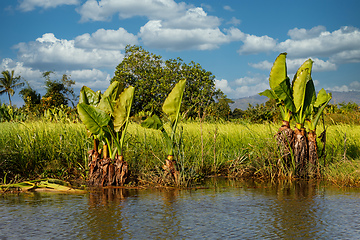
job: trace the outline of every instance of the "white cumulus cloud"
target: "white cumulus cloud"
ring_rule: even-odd
[[[247,34],[246,34],[242,40],[244,44],[242,45],[238,51],[238,53],[242,55],[251,54],[257,54],[257,53],[273,51],[276,46],[277,42],[276,40],[268,36],[258,36]]]
[[[229,98],[234,99],[245,97],[247,97],[258,94],[258,93],[263,91],[268,88],[268,78],[264,75],[256,75],[252,76],[247,76],[240,78],[239,78],[232,82],[227,81],[229,80],[223,79],[219,80],[215,80],[216,87],[224,92]]]
[[[268,88],[268,78],[264,75],[256,74],[258,75],[250,76],[246,76],[242,78],[236,79],[235,82],[237,86],[235,90],[237,98],[244,97],[246,97],[258,94],[258,93],[263,91]]]
[[[117,30],[110,30],[100,29],[95,32],[91,34],[87,33],[79,36],[75,38],[75,47],[84,48],[99,48],[104,49],[117,50],[124,49],[126,45],[131,44],[131,45],[138,44],[137,36],[127,32],[124,28],[120,28]]]
[[[333,71],[337,69],[337,65],[328,60],[329,61],[325,61],[321,59],[317,58],[311,58],[314,62],[312,71],[314,72]],[[287,58],[286,62],[288,74],[291,73],[295,73],[300,66],[308,59],[306,58],[294,58],[296,59]],[[266,60],[261,62],[255,63],[249,63],[250,66],[257,69],[265,70],[270,72],[271,68],[273,65],[273,63]]]
[[[234,90],[229,86],[229,82],[225,79],[220,79],[222,80],[215,79],[215,86],[218,90],[219,89],[225,94],[229,97],[232,95],[233,95]]]
[[[299,57],[315,56],[318,57],[330,57],[334,63],[336,61],[340,63],[347,58],[341,55],[351,54],[352,56],[354,50],[359,51],[360,49],[360,32],[357,28],[346,26],[332,32],[325,31],[325,28],[320,26],[307,31],[307,30],[292,29],[289,34],[292,38],[278,44],[277,49],[282,52],[287,52],[292,58]],[[360,61],[358,57],[355,61]]]
[[[14,47],[18,50],[18,59],[23,62],[25,66],[29,66],[43,71],[48,70],[57,70],[89,68],[113,68],[123,59],[123,55],[120,51],[92,48],[94,49],[84,49],[75,47],[75,40],[57,39],[53,33],[47,33],[35,41],[27,43],[20,43]]]
[[[71,80],[72,78],[76,83],[74,88],[81,89],[81,87],[85,85],[85,86],[89,87],[95,91],[100,90],[104,92],[109,85],[110,83],[110,75],[106,72],[96,69],[84,69],[80,70],[66,71],[66,74],[71,76]]]
[[[38,7],[41,8],[47,9],[50,8],[55,8],[62,5],[76,5],[80,4],[80,0],[22,0],[17,8],[24,12],[31,11]]]
[[[34,88],[39,88],[41,87],[43,82],[42,82],[38,80],[42,78],[42,73],[40,70],[31,68],[32,67],[25,67],[22,62],[18,62],[13,60],[14,59],[6,58],[2,60],[0,64],[0,69],[1,71],[8,70],[14,70],[14,74],[17,76],[21,76],[23,80],[24,79]]]
[[[168,28],[164,27],[161,20],[151,20],[140,29],[139,36],[144,44],[144,45],[156,48],[161,48],[173,50],[195,49],[200,50],[208,50],[218,48],[222,44],[230,42],[234,36],[232,34],[226,35],[217,28],[206,28],[186,29]]]
[[[206,12],[201,8],[197,7],[199,8],[192,8],[188,10],[187,10],[185,14],[177,18],[173,18],[163,22],[164,27],[168,28],[181,29],[194,29],[199,28],[203,29],[210,28],[215,28],[219,26],[221,24],[220,19],[214,16],[208,16]]]

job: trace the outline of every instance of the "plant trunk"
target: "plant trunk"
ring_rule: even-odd
[[[117,156],[114,163],[115,167],[115,185],[118,186],[122,186],[126,183],[125,182],[129,175],[128,166],[127,161],[126,163],[123,159],[123,156]]]
[[[283,155],[283,158],[285,162],[287,165],[288,166],[290,165],[291,157],[291,152],[293,147],[294,139],[294,132],[290,127],[290,125],[288,121],[283,120],[282,122],[282,126],[279,129],[276,135],[276,137],[277,143],[280,148]]]
[[[308,173],[310,178],[318,177],[320,173],[319,171],[318,162],[317,146],[316,137],[316,132],[314,131],[310,131],[308,134],[308,153],[309,151]]]
[[[100,159],[100,154],[94,150],[90,150],[89,153],[89,176],[88,185],[97,187],[112,186],[123,186],[129,174],[128,169],[128,164],[123,160],[123,156],[116,156],[114,160],[107,158]]]
[[[293,149],[294,151],[295,169],[295,173],[296,177],[298,177],[303,178],[307,176],[306,171],[308,156],[308,147],[305,129],[303,128],[299,129],[295,127],[294,134],[294,145]]]
[[[91,150],[87,153],[89,153],[89,176],[88,185],[93,186],[100,186],[101,180],[102,179],[101,175],[101,166],[100,161],[101,163],[100,154],[95,150]]]
[[[169,176],[174,180],[177,185],[178,183],[179,173],[176,169],[176,161],[175,161],[173,156],[172,155],[168,155],[167,159],[165,161],[165,165],[163,165],[163,169],[165,170],[165,176]]]

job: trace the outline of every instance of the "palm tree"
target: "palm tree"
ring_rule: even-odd
[[[0,95],[1,95],[6,92],[7,93],[9,98],[9,103],[11,107],[12,105],[10,96],[13,96],[15,92],[14,89],[20,87],[24,86],[24,84],[25,83],[21,82],[21,78],[20,76],[14,77],[14,70],[11,71],[11,75],[8,69],[7,71],[2,71],[3,78],[2,76],[0,79]]]

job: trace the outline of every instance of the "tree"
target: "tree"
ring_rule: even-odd
[[[9,102],[10,106],[12,106],[11,100],[10,96],[13,96],[15,92],[14,89],[19,88],[17,87],[21,87],[25,84],[22,82],[21,81],[21,77],[19,76],[15,77],[14,74],[14,70],[11,71],[11,75],[10,72],[7,70],[2,72],[3,77],[0,78],[0,95],[1,95],[6,92],[8,94]]]
[[[34,110],[35,106],[37,106],[40,104],[41,98],[40,94],[37,93],[36,90],[32,89],[32,88],[26,80],[27,87],[23,88],[19,93],[19,94],[22,98],[24,100],[26,109],[30,110]]]
[[[192,62],[189,64],[184,63],[181,58],[171,59],[164,61],[161,56],[149,52],[138,46],[132,46],[128,45],[125,49],[125,56],[122,62],[116,68],[115,75],[110,82],[117,81],[122,83],[126,86],[132,85],[136,88],[133,107],[133,112],[149,111],[157,114],[161,114],[161,104],[177,82],[182,79],[187,79],[183,101],[182,112],[186,113],[186,117],[198,117],[199,110],[203,114],[210,106],[215,101],[224,94],[219,90],[215,89],[215,76],[210,72],[203,69],[200,64]]]
[[[235,103],[225,95],[224,95],[220,97],[217,102],[211,104],[211,110],[210,115],[212,115],[216,120],[220,119],[229,120],[229,118],[232,112],[231,113],[231,109],[229,105],[231,103]]]
[[[75,81],[71,80],[69,76],[65,74],[63,74],[61,81],[57,80],[51,80],[49,75],[53,73],[52,71],[48,71],[43,73],[43,77],[45,78],[45,88],[47,91],[45,95],[43,96],[41,101],[45,109],[51,107],[58,107],[61,105],[67,105],[69,100],[70,101],[71,101],[73,106],[74,106],[75,96],[73,88],[71,86],[75,84]],[[69,97],[71,95],[72,99]]]

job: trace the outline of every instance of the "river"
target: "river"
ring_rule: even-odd
[[[154,239],[360,239],[360,188],[339,188],[319,183],[305,182],[280,182],[274,183],[257,181],[221,180],[210,179],[203,187],[190,189],[129,189],[117,188],[93,190],[85,194],[34,193],[20,194],[0,194],[0,239]]]

